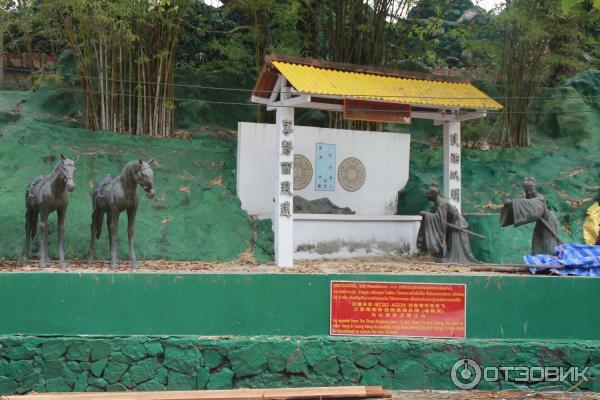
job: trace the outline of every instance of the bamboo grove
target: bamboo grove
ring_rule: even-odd
[[[496,13],[482,11],[469,0],[223,0],[223,7],[211,7],[200,1],[181,0],[0,0],[0,35],[4,33],[8,51],[60,54],[68,48],[75,63],[77,79],[56,75],[55,80],[63,80],[62,89],[82,92],[83,121],[89,129],[110,130],[139,135],[172,136],[175,126],[174,68],[183,75],[187,69],[197,72],[195,84],[208,81],[210,86],[249,90],[248,82],[261,71],[264,56],[271,53],[424,72],[441,67],[451,68],[458,74],[481,70],[492,71],[475,78],[485,80],[505,107],[498,124],[492,116],[489,126],[479,129],[478,137],[490,136],[496,125],[501,133],[500,144],[509,147],[531,145],[528,127],[531,117],[529,110],[542,87],[551,86],[585,68],[598,68],[598,41],[600,5],[589,0],[507,0]],[[245,98],[232,96],[235,91],[213,93],[202,88],[179,88],[178,110],[185,110],[186,100],[198,102],[196,111],[212,109],[209,101],[244,102]],[[322,124],[332,127],[370,130],[383,128],[380,124],[343,120],[338,113],[316,115]],[[268,122],[273,118],[261,107],[256,107],[256,121]]]
[[[74,57],[80,85],[83,91],[83,114],[86,127],[95,130],[109,130],[134,134],[164,137],[170,136],[174,129],[174,91],[173,87],[174,55],[184,2],[166,1],[132,0],[127,2],[117,1],[102,2],[86,0],[47,0],[43,5],[56,23],[60,24],[66,42]]]

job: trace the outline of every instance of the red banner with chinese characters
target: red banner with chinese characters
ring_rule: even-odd
[[[358,120],[380,122],[386,122],[406,124],[411,124],[411,106],[407,104],[388,102],[351,99],[344,99],[343,104],[343,118],[349,120]]]
[[[466,285],[460,284],[359,282],[331,281],[330,335],[406,336],[452,338],[466,338]]]

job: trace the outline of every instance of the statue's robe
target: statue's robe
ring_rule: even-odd
[[[439,200],[433,213],[426,212],[423,216],[417,238],[417,247],[422,251],[433,255],[439,257],[441,262],[465,264],[480,263],[473,255],[470,248],[469,235],[465,232],[448,227],[448,223],[466,229],[470,226],[455,207],[450,204],[447,200],[443,198]]]
[[[529,199],[525,198],[514,199],[510,204],[505,204],[501,212],[500,219],[500,225],[504,227],[512,225],[516,227],[532,222],[536,222],[532,238],[532,254],[553,254],[555,246],[558,246],[558,240],[545,226],[541,220],[543,218],[554,232],[557,232],[557,219],[554,213],[548,209],[544,196],[538,194],[533,198]]]

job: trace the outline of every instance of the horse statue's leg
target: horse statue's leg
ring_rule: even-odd
[[[59,254],[59,262],[61,268],[67,268],[67,263],[64,257],[64,226],[67,208],[57,208],[57,220],[58,224],[57,229],[58,242]]]
[[[104,214],[97,206],[93,212],[92,217],[91,228],[91,237],[89,246],[87,262],[90,264],[94,263],[95,251],[95,247],[96,241],[99,237],[101,233],[102,226]]]
[[[37,227],[38,217],[38,213],[31,209],[27,208],[26,215],[26,221],[25,228],[26,234],[25,241],[24,250],[23,254],[25,259],[30,259],[30,242],[35,236],[36,231]]]
[[[49,260],[48,243],[48,212],[41,212],[40,237],[40,244],[39,267],[42,268],[46,268]]]
[[[128,222],[128,233],[129,251],[131,262],[132,262],[131,267],[137,269],[139,266],[136,256],[134,245],[135,224],[135,220],[137,209],[135,206],[127,210]]]
[[[118,268],[118,245],[117,241],[118,231],[118,227],[119,211],[115,209],[116,210],[110,210],[108,214],[109,235],[109,239],[111,258],[111,268]]]

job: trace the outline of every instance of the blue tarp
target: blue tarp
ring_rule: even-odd
[[[525,263],[529,265],[548,266],[565,266],[565,269],[558,269],[554,268],[550,269],[551,272],[562,275],[593,276],[600,276],[600,246],[576,244],[571,243],[557,246],[554,250],[554,255],[543,254],[523,256]],[[537,268],[529,268],[533,274],[539,271],[544,271]]]

